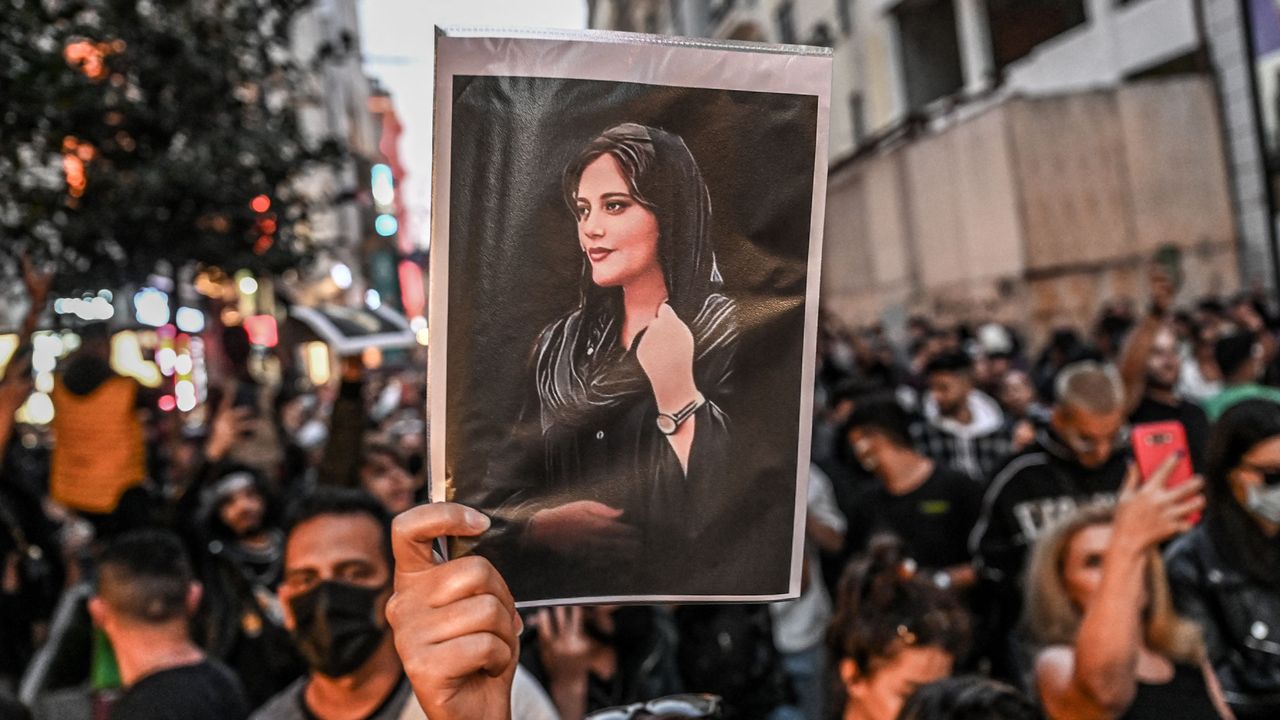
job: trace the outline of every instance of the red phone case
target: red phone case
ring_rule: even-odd
[[[1191,478],[1194,474],[1189,453],[1189,448],[1184,427],[1179,421],[1146,423],[1133,426],[1132,439],[1134,455],[1144,482],[1164,463],[1171,454],[1181,450],[1182,456],[1166,483],[1167,487],[1175,487]],[[1195,512],[1189,519],[1194,523],[1199,523],[1201,512]]]

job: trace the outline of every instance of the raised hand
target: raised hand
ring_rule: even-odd
[[[582,500],[539,511],[530,519],[529,536],[534,543],[560,554],[590,555],[602,553],[624,555],[636,549],[639,541],[638,532],[635,527],[620,520],[623,511],[595,501]]]
[[[1190,516],[1204,507],[1203,480],[1197,475],[1173,488],[1167,487],[1167,481],[1181,458],[1178,453],[1170,456],[1144,483],[1136,466],[1131,464],[1116,507],[1113,542],[1126,544],[1136,550],[1144,550],[1193,527]]]
[[[659,410],[668,413],[674,413],[696,398],[697,391],[693,374],[694,340],[690,329],[677,315],[668,303],[659,305],[658,313],[654,320],[648,325],[637,349],[637,358],[652,387]]]
[[[396,518],[393,528],[393,547],[395,558],[394,593],[387,606],[387,616],[403,666],[423,710],[433,720],[511,719],[511,690],[519,656],[518,636],[522,625],[506,583],[487,559],[474,555],[443,562],[433,555],[433,541],[446,536],[476,537],[489,528],[490,520],[478,511],[452,503],[431,503],[410,509]]]
[[[557,607],[540,610],[535,620],[537,628],[540,659],[549,677],[549,690],[563,718],[581,717],[585,714],[590,670],[594,646],[586,632],[583,609],[578,607]]]

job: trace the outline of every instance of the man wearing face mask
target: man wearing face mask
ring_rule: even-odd
[[[425,718],[403,669],[385,613],[392,590],[391,519],[379,502],[361,490],[323,487],[297,505],[291,516],[284,549],[284,578],[278,593],[286,624],[311,671],[270,700],[251,717],[255,720],[404,720]],[[511,695],[513,719],[550,720],[557,717],[544,694],[527,674],[517,671]]]

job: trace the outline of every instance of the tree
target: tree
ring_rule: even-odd
[[[0,256],[27,253],[58,268],[57,290],[67,292],[141,281],[166,260],[176,265],[192,262],[270,273],[297,266],[318,250],[309,233],[308,217],[339,199],[308,197],[299,191],[299,181],[318,168],[335,166],[345,154],[340,140],[303,141],[296,110],[319,65],[350,49],[354,42],[320,48],[313,63],[301,64],[290,48],[290,28],[310,0],[1,0],[0,71]]]

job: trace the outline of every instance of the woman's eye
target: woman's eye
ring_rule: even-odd
[[[605,204],[606,210],[611,213],[617,213],[626,209],[628,205],[624,202],[618,201],[612,201]]]
[[[587,216],[590,208],[584,207],[578,207],[577,210],[577,215],[579,220],[584,220]]]

